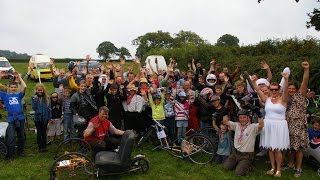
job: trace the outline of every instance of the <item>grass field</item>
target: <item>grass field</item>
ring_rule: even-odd
[[[254,163],[254,168],[247,177],[236,177],[233,172],[225,171],[221,165],[212,164],[203,166],[194,164],[187,160],[176,159],[165,151],[151,151],[152,147],[150,144],[134,150],[134,154],[144,153],[150,162],[150,168],[147,174],[142,175],[133,173],[131,174],[121,176],[121,179],[198,179],[253,179],[273,179],[273,177],[267,177],[264,172],[269,169],[269,165],[264,162],[268,159],[266,157],[258,160]],[[26,153],[26,157],[20,157],[11,162],[7,162],[3,160],[0,160],[0,179],[48,179],[50,166],[52,165],[53,161],[54,152],[57,146],[53,144],[48,147],[49,152],[40,154],[39,155],[36,143],[36,135],[34,131],[27,132]],[[310,180],[315,179],[320,179],[317,175],[315,169],[305,164],[302,179],[306,179]],[[34,87],[36,83],[28,80],[27,85],[26,102],[30,104],[30,97],[34,92]],[[27,63],[14,63],[13,65],[17,70],[23,74],[26,72]],[[282,175],[282,179],[294,179],[292,171],[284,171]],[[43,82],[46,86],[49,93],[53,92],[52,82]],[[66,64],[57,64],[58,68],[66,68]],[[0,83],[7,83],[5,79]],[[4,117],[1,121],[7,121]],[[30,126],[34,126],[32,121]],[[30,109],[30,105],[28,105],[28,109]],[[6,114],[2,111],[3,114]]]

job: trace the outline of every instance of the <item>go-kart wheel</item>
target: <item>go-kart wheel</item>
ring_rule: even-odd
[[[8,150],[6,145],[4,141],[5,140],[0,139],[0,158],[3,159],[7,156]]]
[[[64,141],[59,144],[57,149],[55,155],[54,159],[56,159],[64,154],[73,152],[77,152],[83,154],[84,154],[90,158],[92,157],[92,151],[91,147],[87,142],[82,139],[78,138],[72,138]]]
[[[138,157],[140,158],[136,158],[132,161],[131,166],[132,171],[138,171],[136,172],[146,173],[149,169],[149,164],[148,160],[143,157]]]
[[[83,179],[85,180],[89,179],[93,179],[94,176],[96,172],[95,166],[91,159],[85,155],[80,153],[79,153],[74,152],[72,153],[65,154],[57,158],[56,160],[53,164],[50,170],[50,180],[57,180],[74,179],[79,180]]]

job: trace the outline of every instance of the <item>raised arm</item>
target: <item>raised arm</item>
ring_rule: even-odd
[[[15,77],[20,81],[21,85],[21,92],[25,93],[26,91],[27,86],[23,79],[22,78],[19,72],[16,71],[14,74]]]
[[[304,70],[303,78],[299,91],[301,94],[305,96],[307,93],[308,86],[309,76],[310,76],[309,73],[310,69],[309,71],[310,68],[309,63],[307,61],[303,61],[305,62],[302,62],[302,66]]]
[[[272,73],[270,67],[266,62],[262,61],[260,65],[261,67],[261,69],[263,69],[267,71],[267,81],[270,82],[271,82],[272,78]]]
[[[246,71],[244,75],[245,77],[245,79],[247,79],[251,87],[256,91],[262,102],[266,102],[266,101],[268,97],[268,96],[265,95],[260,89],[256,83],[257,79],[255,75],[252,80],[248,75]]]
[[[282,73],[283,79],[284,77],[283,93],[281,97],[282,99],[282,103],[285,107],[287,106],[288,98],[288,82],[289,74],[287,73]]]

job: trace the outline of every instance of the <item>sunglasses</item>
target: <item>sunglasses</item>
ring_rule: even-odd
[[[270,91],[278,91],[280,89],[270,89]]]

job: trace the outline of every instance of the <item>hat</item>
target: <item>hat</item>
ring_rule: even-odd
[[[242,109],[238,111],[238,116],[241,115],[245,115],[249,116],[249,112],[246,110]]]
[[[145,78],[141,78],[140,81],[140,83],[148,83],[147,79]]]
[[[178,95],[179,97],[183,96],[181,97],[186,97],[186,94],[183,90],[179,92]]]
[[[212,101],[219,100],[220,100],[220,96],[214,95],[213,95],[210,100]]]
[[[270,86],[270,84],[268,80],[264,78],[261,78],[257,80],[256,83],[258,85],[265,84],[266,86]]]
[[[137,91],[137,88],[133,85],[129,87],[127,87],[128,91],[133,91],[131,90],[136,91]]]

